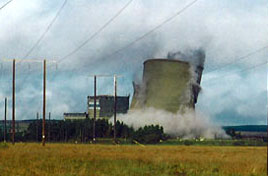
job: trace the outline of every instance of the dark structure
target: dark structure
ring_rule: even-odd
[[[204,68],[201,66],[196,66],[195,69],[195,73],[196,79],[195,77],[195,82],[196,83],[192,84],[192,90],[194,102],[195,105],[197,102],[198,96],[201,90],[201,86],[200,86],[203,70]]]
[[[113,116],[114,114],[114,96],[108,95],[100,95],[96,97],[96,111],[97,109],[96,116],[98,118],[109,118]],[[129,96],[117,96],[117,101],[116,110],[118,114],[127,113],[129,108]],[[88,106],[89,118],[93,118],[94,116],[94,96],[88,96]]]
[[[30,123],[32,123],[36,121],[37,120],[16,120],[16,125],[15,123],[16,128],[15,129],[15,133],[18,133],[26,131]],[[7,134],[12,134],[12,120],[7,120],[6,122],[6,126]],[[4,132],[2,131],[4,131],[4,122],[2,119],[0,122],[0,131]]]

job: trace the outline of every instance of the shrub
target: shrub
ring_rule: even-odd
[[[232,144],[235,146],[245,146],[245,141],[236,141]]]
[[[147,144],[155,144],[160,142],[160,140],[166,140],[166,136],[163,131],[163,127],[162,127],[158,125],[152,125],[148,126],[143,127],[145,128],[140,128],[136,131],[134,132],[133,136],[133,140],[140,142],[138,143]]]
[[[185,140],[184,143],[184,145],[189,146],[189,145],[193,145],[195,143],[193,141],[189,140]]]

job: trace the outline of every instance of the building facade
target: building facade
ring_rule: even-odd
[[[113,116],[114,114],[114,96],[108,95],[98,95],[100,96],[96,96],[96,118],[105,118],[107,119]],[[117,101],[116,110],[117,114],[123,114],[128,112],[129,106],[129,96],[117,96]],[[94,118],[94,96],[88,96],[88,110],[89,118]]]

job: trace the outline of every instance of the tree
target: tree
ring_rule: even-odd
[[[140,128],[136,131],[134,132],[133,136],[133,140],[135,140],[139,142],[139,143],[148,144],[154,144],[158,143],[162,140],[166,140],[166,136],[163,131],[163,127],[162,127],[158,125],[149,125],[151,126],[146,126],[142,128]]]

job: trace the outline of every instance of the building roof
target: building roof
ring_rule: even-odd
[[[86,112],[82,113],[64,113],[64,116],[85,116],[86,114]]]
[[[160,58],[156,58],[152,59],[149,59],[145,61],[144,62],[145,65],[147,62],[176,62],[184,64],[190,65],[190,63],[186,61],[183,61],[176,59]]]
[[[113,95],[97,95],[96,98],[109,97],[113,98],[115,96]],[[128,98],[131,96],[129,95],[127,96],[117,96],[117,98]],[[94,98],[94,96],[93,96],[89,96],[87,97]]]

